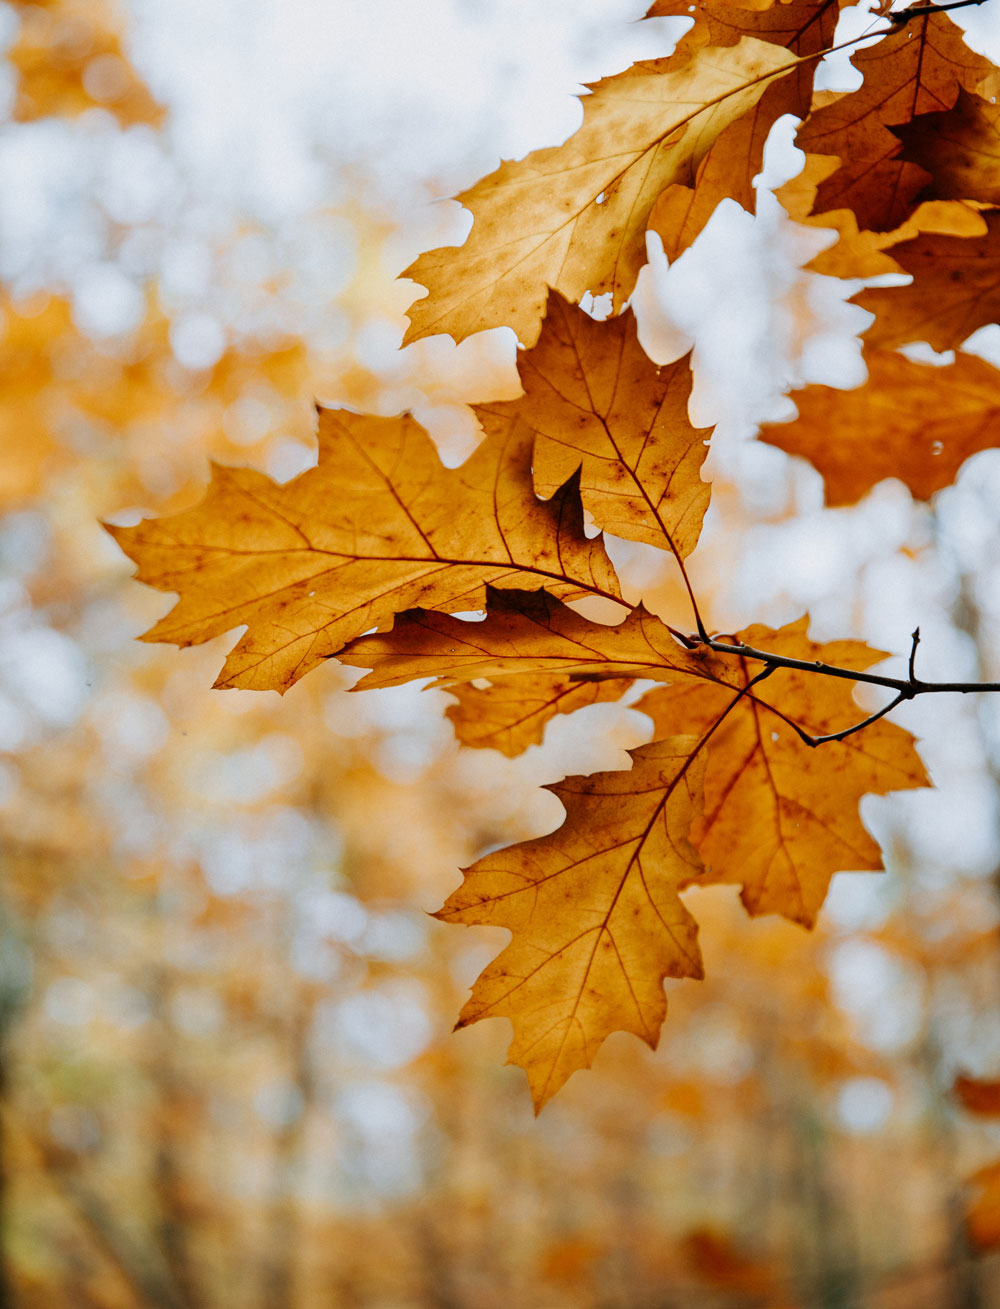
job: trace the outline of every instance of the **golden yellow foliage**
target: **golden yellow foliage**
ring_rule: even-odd
[[[754,106],[775,78],[795,70],[795,61],[772,45],[747,37],[731,47],[701,51],[678,67],[670,60],[642,64],[596,85],[584,104],[584,125],[564,145],[534,152],[520,162],[509,162],[457,198],[473,213],[473,230],[459,252],[447,247],[421,255],[404,274],[429,290],[409,311],[411,323],[406,342],[441,331],[461,340],[473,332],[502,325],[512,327],[523,346],[535,344],[549,285],[571,300],[611,292],[616,311],[630,295],[644,258],[647,217],[659,194],[674,183],[691,184],[698,165],[720,133]]]
[[[699,872],[699,859],[685,835],[699,807],[701,761],[692,755],[694,739],[674,738],[632,751],[632,770],[569,778],[550,788],[566,807],[566,820],[557,833],[485,856],[465,872],[465,884],[451,896],[437,916],[449,922],[498,925],[511,929],[513,941],[481,975],[460,1017],[460,1027],[494,1015],[511,1018],[515,1035],[508,1057],[526,1069],[538,1111],[574,1071],[589,1066],[604,1039],[615,1030],[631,1031],[654,1047],[666,1012],[663,978],[702,976],[695,923],[679,899],[678,889]]]

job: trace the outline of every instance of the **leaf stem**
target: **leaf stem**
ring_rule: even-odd
[[[671,549],[678,565],[689,597],[698,634],[697,641],[693,643],[709,644],[711,640],[709,636],[700,612],[695,593],[687,572],[684,561],[679,552],[674,546],[672,539],[668,536]],[[688,638],[681,638],[684,644],[688,644]],[[681,636],[676,631],[674,635]]]

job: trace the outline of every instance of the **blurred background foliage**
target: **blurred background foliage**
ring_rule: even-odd
[[[516,395],[513,341],[505,331],[398,347],[413,286],[393,279],[418,250],[463,236],[458,206],[436,203],[495,164],[573,129],[580,83],[671,48],[676,23],[636,24],[642,3],[382,3],[256,0],[213,4],[54,0],[0,5],[0,176],[0,819],[2,871],[0,1157],[3,1234],[0,1304],[39,1309],[583,1306],[962,1307],[1000,1305],[1000,1127],[965,1112],[951,1090],[957,1072],[1000,1076],[998,703],[914,703],[899,718],[918,733],[940,790],[865,804],[864,816],[886,847],[886,875],[840,875],[817,932],[744,916],[731,887],[696,891],[709,981],[669,985],[671,1013],[657,1054],[620,1034],[535,1122],[519,1071],[503,1067],[504,1024],[449,1032],[469,986],[504,934],[448,928],[428,917],[479,852],[554,827],[560,807],[539,783],[628,762],[622,750],[648,739],[649,721],[628,707],[601,704],[550,726],[544,745],[516,761],[455,746],[441,692],[348,693],[357,673],[328,666],[285,697],[209,690],[227,641],[182,653],[133,641],[166,606],[138,585],[98,522],[182,508],[198,499],[210,458],[251,463],[285,479],[313,461],[313,398],[385,414],[412,408],[453,463],[474,445],[476,428],[465,402]],[[780,393],[794,381],[860,382],[853,289],[801,269],[824,239],[791,226],[765,189],[756,219],[727,207],[675,268],[653,259],[635,298],[649,352],[664,360],[696,341],[697,419],[716,422],[713,508],[693,574],[719,628],[812,614],[818,639],[853,634],[900,652],[919,621],[924,675],[998,677],[1000,458],[982,453],[929,508],[889,481],[852,510],[824,510],[819,475],[750,438],[758,421],[791,413]],[[628,588],[671,622],[688,625],[683,599],[650,550],[614,544]],[[788,129],[769,157],[771,186],[798,171]],[[996,360],[999,329],[985,329],[972,345]],[[980,14],[970,41],[998,43]]]

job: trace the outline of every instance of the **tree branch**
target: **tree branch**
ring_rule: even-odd
[[[912,642],[908,665],[908,671],[909,679],[912,684],[916,684],[917,680],[915,673],[915,660],[916,652],[920,639],[920,631],[919,626],[913,631],[911,638]]]
[[[690,650],[702,645],[717,653],[728,654],[763,662],[768,674],[780,668],[786,668],[880,686],[896,691],[895,697],[887,704],[861,721],[840,731],[820,736],[812,735],[774,705],[761,703],[790,726],[808,746],[816,747],[829,742],[841,741],[871,725],[889,713],[903,702],[928,693],[951,693],[1000,692],[1000,682],[926,682],[915,676],[915,658],[920,639],[919,626],[911,635],[911,647],[908,660],[908,675],[905,680],[837,666],[817,661],[812,662],[757,649],[740,642],[728,643],[715,638],[702,639],[696,636],[684,636],[671,630]],[[744,692],[762,679],[759,673],[744,687]]]
[[[757,701],[756,697],[749,697],[775,714],[791,727],[806,744],[812,747],[835,741],[841,741],[862,730],[886,715],[908,697],[901,693],[889,703],[860,722],[840,731],[820,736],[814,736],[806,731],[790,717],[774,706],[765,702]]]
[[[761,650],[740,642],[732,643],[713,638],[702,641],[699,637],[688,637],[684,643],[689,650],[701,645],[717,653],[734,655],[764,663],[773,668],[786,668],[885,687],[896,692],[900,700],[908,700],[923,694],[993,692],[1000,692],[1000,682],[927,682],[911,676],[903,679],[827,664],[821,661],[808,661]],[[916,646],[915,642],[910,658],[912,664]]]
[[[986,2],[984,0],[951,0],[951,2],[939,5],[933,4],[920,5],[895,13],[889,13],[884,16],[893,24],[901,26],[914,18],[972,6],[978,6]]]

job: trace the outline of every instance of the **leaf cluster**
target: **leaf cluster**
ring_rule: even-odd
[[[653,230],[672,260],[690,246],[723,199],[751,209],[765,141],[779,116],[796,114],[806,169],[780,194],[793,219],[836,231],[821,267],[842,278],[904,271],[911,284],[865,291],[856,300],[875,315],[865,336],[868,382],[852,394],[813,386],[799,396],[797,420],[763,430],[762,439],[813,461],[826,480],[830,504],[852,503],[890,474],[924,498],[949,482],[968,455],[993,443],[998,372],[968,353],[944,369],[912,362],[896,349],[919,339],[946,351],[995,318],[1000,307],[1000,75],[941,10],[894,14],[886,35],[853,58],[863,83],[848,94],[813,93],[814,71],[835,42],[838,0],[703,0],[694,6],[657,0],[647,16],[693,16],[694,24],[670,57],[639,64],[590,88],[581,128],[565,143],[504,164],[459,197],[474,219],[466,244],[424,253],[406,273],[427,290],[411,309],[408,339],[512,326],[519,340],[520,398],[476,407],[484,438],[460,468],[444,468],[428,435],[410,414],[387,419],[320,408],[318,465],[283,485],[251,470],[217,467],[203,503],[175,516],[112,530],[145,582],[180,598],[145,639],[189,645],[244,627],[215,685],[284,691],[328,657],[368,670],[357,690],[427,679],[456,697],[449,714],[462,744],[516,755],[538,740],[553,716],[622,696],[638,681],[654,684],[637,703],[654,723],[653,742],[632,752],[632,768],[567,778],[552,789],[566,810],[556,832],[481,857],[439,913],[444,921],[506,926],[512,941],[478,979],[459,1025],[503,1015],[515,1028],[510,1058],[525,1067],[538,1108],[619,1029],[655,1045],[666,1010],[663,979],[702,976],[696,924],[681,894],[693,885],[736,884],[749,914],[778,913],[810,928],[836,870],[881,868],[881,853],[857,816],[860,797],[928,784],[910,735],[877,713],[862,721],[851,686],[865,680],[896,691],[892,705],[926,692],[970,688],[919,681],[912,656],[907,680],[869,672],[885,655],[851,639],[820,645],[808,638],[808,620],[722,636],[707,631],[684,564],[696,547],[712,489],[701,473],[711,432],[690,422],[691,357],[658,368],[642,351],[629,301]],[[624,597],[603,534],[650,546],[675,562],[690,596],[693,632],[683,634]],[[595,623],[571,606],[589,596],[617,606],[616,624]],[[612,316],[599,322],[578,306],[584,294],[611,295]]]

